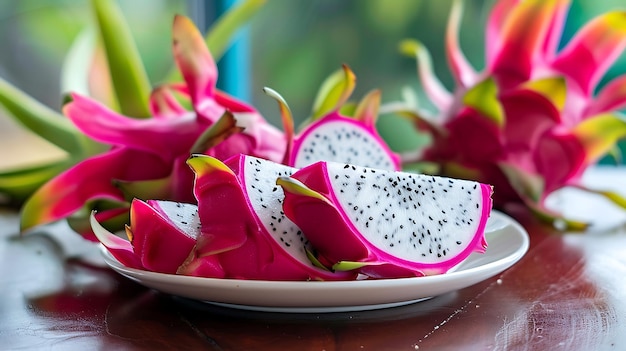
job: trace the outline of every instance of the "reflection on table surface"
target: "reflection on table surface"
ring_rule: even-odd
[[[619,223],[614,212],[601,211],[601,226],[586,233],[560,233],[538,222],[523,210],[511,210],[510,214],[524,226],[530,235],[531,248],[521,261],[501,274],[470,287],[407,306],[363,312],[316,314],[287,314],[243,311],[167,295],[143,287],[102,266],[98,250],[78,239],[60,224],[20,237],[17,232],[17,213],[2,209],[0,216],[0,348],[26,350],[49,349],[76,350],[95,349],[154,350],[158,349],[253,350],[506,350],[626,350],[626,226]],[[598,172],[593,178],[601,181],[626,179],[624,172]],[[590,204],[565,197],[557,200],[567,202],[569,206],[584,208],[586,215],[591,216],[587,208]]]

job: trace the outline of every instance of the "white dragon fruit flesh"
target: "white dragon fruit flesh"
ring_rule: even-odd
[[[203,227],[195,248],[187,260],[180,268],[177,273],[196,276],[243,279],[282,280],[343,280],[353,278],[356,274],[343,272],[335,273],[315,266],[309,258],[307,251],[309,244],[299,228],[286,218],[282,210],[283,194],[282,188],[275,184],[277,177],[292,175],[295,169],[284,165],[246,155],[239,155],[222,162],[215,158],[204,155],[194,155],[187,161],[196,174],[194,189],[199,205],[199,216]]]
[[[445,273],[463,261],[474,251],[484,252],[487,245],[484,235],[485,227],[492,208],[491,186],[477,182],[401,172],[388,171],[331,162],[319,162],[299,170],[290,177],[279,177],[277,183],[285,190],[284,211],[288,217],[302,229],[316,249],[320,262],[330,265],[337,270],[354,270],[371,278],[410,277]]]
[[[200,231],[200,224],[196,205],[169,201],[149,200],[145,202],[136,198],[131,204],[130,213],[130,226],[126,226],[128,241],[106,230],[95,218],[92,213],[90,220],[92,228],[98,239],[118,261],[128,267],[148,270],[163,273],[175,273],[180,265],[184,262],[196,243],[196,239]]]

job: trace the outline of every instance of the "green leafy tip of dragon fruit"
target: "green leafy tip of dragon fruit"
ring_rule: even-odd
[[[582,186],[579,182],[585,169],[616,148],[616,143],[626,135],[626,122],[617,110],[626,108],[626,75],[619,76],[598,90],[598,82],[626,47],[626,11],[611,11],[589,21],[562,49],[558,48],[570,3],[566,0],[502,0],[495,3],[486,22],[485,44],[486,66],[482,72],[476,71],[464,57],[459,44],[459,28],[462,15],[462,1],[455,0],[452,7],[445,37],[447,63],[454,78],[455,88],[448,92],[433,73],[431,58],[426,48],[416,40],[405,40],[400,46],[402,52],[417,59],[418,73],[424,92],[437,108],[436,113],[425,111],[409,100],[390,104],[385,108],[412,119],[416,128],[432,137],[427,147],[403,156],[404,163],[422,163],[434,166],[440,174],[477,180],[495,185],[494,200],[497,207],[504,208],[512,204],[522,204],[543,220],[564,228],[583,229],[588,223],[563,217],[561,213],[546,207],[546,198],[555,191],[567,187],[576,187],[605,197],[621,207],[626,207],[626,200],[616,193],[594,190]]]

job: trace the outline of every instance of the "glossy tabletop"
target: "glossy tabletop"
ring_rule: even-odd
[[[48,349],[71,350],[196,350],[548,350],[626,350],[626,227],[619,211],[608,209],[584,196],[574,195],[555,199],[569,211],[589,217],[598,226],[584,233],[561,233],[536,221],[525,210],[511,208],[508,212],[524,226],[530,235],[530,250],[518,263],[501,274],[470,287],[406,306],[362,312],[287,314],[235,310],[164,294],[143,287],[119,275],[102,264],[99,250],[79,239],[62,225],[51,226],[25,236],[19,236],[17,213],[0,209],[0,350],[33,350]],[[587,181],[601,185],[610,184],[626,191],[626,171],[593,171]]]

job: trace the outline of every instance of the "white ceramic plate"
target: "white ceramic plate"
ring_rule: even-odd
[[[221,306],[258,311],[279,312],[312,313],[357,311],[393,307],[413,303],[435,296],[467,287],[494,276],[515,264],[527,252],[529,245],[528,235],[521,225],[504,214],[494,211],[487,227],[488,248],[484,254],[473,254],[452,272],[441,275],[411,278],[330,282],[304,281],[286,282],[204,278],[157,273],[129,268],[122,265],[102,246],[102,251],[106,263],[117,272],[143,285],[165,293],[207,302]]]

